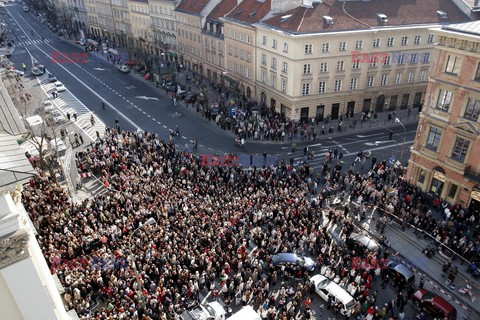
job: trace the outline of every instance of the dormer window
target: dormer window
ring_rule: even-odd
[[[217,32],[217,24],[213,24],[213,33],[216,34]]]
[[[209,22],[207,22],[207,32],[210,32],[211,30],[211,23]]]

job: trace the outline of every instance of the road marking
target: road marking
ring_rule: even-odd
[[[164,128],[167,129],[167,126],[163,125]],[[171,130],[172,132],[174,131],[172,130]]]
[[[183,139],[188,140],[185,136],[182,136]]]

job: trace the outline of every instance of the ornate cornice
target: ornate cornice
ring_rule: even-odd
[[[23,234],[13,236],[0,240],[0,269],[5,267],[16,262],[24,259],[29,256],[29,252],[27,247],[29,238],[29,235],[26,233],[21,233]]]

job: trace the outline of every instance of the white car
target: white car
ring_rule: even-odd
[[[226,316],[226,312],[224,308],[218,302],[214,301],[215,302],[210,302],[206,304],[201,304],[194,308],[190,310],[186,310],[181,314],[180,319],[185,320],[225,320]]]
[[[60,124],[64,122],[65,122],[65,118],[60,111],[56,110],[53,110],[51,113],[52,118],[55,124]]]
[[[49,113],[53,111],[54,111],[54,107],[52,101],[48,99],[43,102],[43,105],[44,103],[43,107],[45,111],[45,112]]]
[[[128,73],[130,70],[130,68],[129,67],[125,65],[120,65],[122,66],[117,67],[120,72],[124,73]]]
[[[314,276],[309,280],[314,283],[315,291],[323,300],[328,302],[329,296],[330,294],[333,298],[335,303],[339,301],[341,303],[342,307],[340,311],[341,314],[349,316],[353,313],[356,302],[354,298],[345,290],[339,285],[333,281],[322,275],[319,274]]]
[[[62,82],[58,81],[56,81],[55,84],[55,88],[58,92],[62,92],[66,90],[66,89]]]
[[[24,76],[24,72],[20,70],[15,69],[11,69],[7,72],[14,73],[20,76]]]

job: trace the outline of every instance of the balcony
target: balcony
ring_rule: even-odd
[[[478,183],[480,183],[480,173],[472,169],[471,166],[466,166],[464,172],[464,176],[465,178],[475,182]]]

